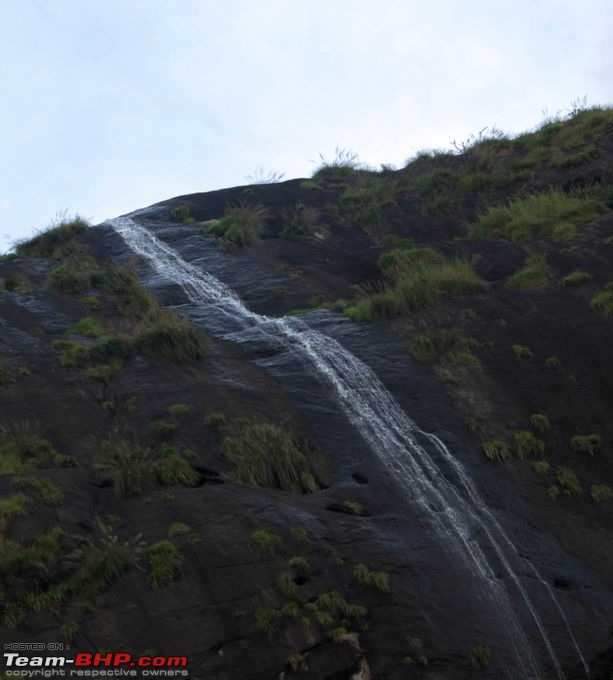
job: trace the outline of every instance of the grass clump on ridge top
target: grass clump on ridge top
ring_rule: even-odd
[[[240,419],[233,424],[233,432],[224,438],[221,449],[223,453],[235,466],[230,475],[233,482],[258,487],[275,488],[294,493],[305,493],[317,491],[318,486],[311,472],[307,457],[301,450],[292,434],[271,422]]]
[[[18,256],[25,257],[50,257],[58,247],[67,243],[76,235],[86,230],[89,226],[88,222],[78,214],[71,218],[64,214],[57,217],[55,221],[39,231],[35,236],[30,239],[17,241],[15,245],[15,252]]]
[[[607,210],[606,205],[599,199],[584,193],[576,192],[566,193],[556,188],[552,188],[547,191],[527,196],[517,196],[511,199],[505,204],[489,207],[469,229],[469,238],[485,238],[505,236],[515,241],[536,237],[551,237],[557,240],[566,240],[577,237],[576,227],[589,221]]]
[[[431,248],[413,248],[393,251],[381,257],[379,261],[383,269],[394,281],[393,285],[385,290],[358,301],[344,310],[346,314],[356,321],[395,318],[405,313],[427,309],[437,306],[442,296],[453,296],[473,294],[484,291],[488,285],[475,273],[475,260],[464,257],[456,257],[448,260]]]

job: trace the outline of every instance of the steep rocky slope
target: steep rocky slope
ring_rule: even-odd
[[[523,677],[506,642],[504,617],[417,512],[398,477],[365,442],[330,389],[293,351],[253,335],[229,332],[214,305],[196,304],[189,291],[132,252],[110,223],[90,229],[75,221],[19,247],[0,263],[0,414],[0,535],[4,639],[19,641],[63,641],[76,649],[188,655],[190,674],[197,678],[416,678]],[[613,112],[596,108],[509,141],[497,135],[468,144],[461,154],[424,154],[399,171],[363,169],[346,155],[323,167],[312,178],[178,197],[129,216],[183,258],[231,287],[251,311],[273,317],[300,312],[308,325],[335,339],[371,368],[421,430],[435,433],[464,467],[515,547],[513,567],[544,628],[544,637],[494,550],[488,557],[542,665],[532,677],[587,677],[581,653],[597,678],[610,678],[613,626],[611,512],[613,507],[612,404]],[[423,440],[428,455],[439,456],[431,440]]]

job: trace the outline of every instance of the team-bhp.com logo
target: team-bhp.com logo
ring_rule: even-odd
[[[63,655],[53,656],[23,656],[16,652],[4,652],[5,675],[9,677],[31,678],[40,677],[164,677],[188,677],[187,656],[134,656],[128,653],[110,653],[106,654],[76,653],[73,659]]]

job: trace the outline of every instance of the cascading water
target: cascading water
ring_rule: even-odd
[[[420,517],[427,519],[439,538],[469,573],[478,578],[480,587],[501,619],[500,632],[505,635],[516,665],[513,671],[504,670],[507,677],[540,680],[550,676],[536,652],[513,605],[510,589],[514,589],[530,618],[557,678],[564,680],[565,674],[540,617],[525,586],[517,575],[517,565],[528,568],[552,600],[589,679],[589,670],[562,609],[548,584],[541,578],[533,564],[521,556],[477,491],[465,469],[435,435],[422,432],[400,407],[370,368],[333,339],[312,329],[301,319],[294,317],[272,318],[251,312],[227,286],[214,277],[182,259],[179,254],[145,228],[127,216],[107,222],[124,240],[130,249],[143,258],[155,272],[168,281],[181,286],[190,302],[203,306],[224,319],[224,337],[238,341],[246,334],[258,334],[273,346],[281,346],[297,354],[310,371],[327,385],[347,418],[390,472],[409,503],[417,507]],[[505,573],[511,587],[507,588],[496,572]],[[428,442],[437,453],[436,457],[420,441]]]

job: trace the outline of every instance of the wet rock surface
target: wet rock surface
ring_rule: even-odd
[[[33,284],[30,292],[6,291],[0,299],[0,351],[13,381],[0,386],[2,436],[24,427],[48,439],[59,451],[74,458],[74,466],[37,470],[64,491],[63,503],[49,506],[31,501],[28,513],[9,519],[0,540],[31,542],[54,526],[62,527],[62,565],[39,582],[55,583],[75,571],[70,557],[86,539],[100,540],[99,517],[128,545],[137,565],[100,591],[55,607],[31,609],[2,635],[15,641],[68,640],[81,651],[106,650],[188,655],[190,675],[196,678],[434,679],[587,677],[582,654],[595,680],[610,680],[613,613],[611,505],[594,503],[586,492],[591,484],[612,483],[611,324],[590,310],[589,297],[611,274],[611,246],[587,239],[575,252],[540,242],[557,277],[579,267],[594,273],[593,288],[570,291],[554,283],[539,291],[511,291],[503,283],[524,261],[525,247],[504,240],[454,244],[458,219],[420,216],[416,200],[406,197],[384,217],[389,229],[453,254],[458,248],[479,253],[478,272],[490,285],[486,293],[449,300],[435,313],[454,319],[470,307],[467,326],[478,342],[482,372],[456,387],[440,383],[432,369],[411,359],[406,346],[424,319],[410,316],[379,324],[355,323],[335,310],[315,309],[301,315],[301,324],[334,340],[369,367],[416,426],[415,441],[435,464],[440,484],[448,482],[467,503],[471,497],[454,466],[426,433],[435,433],[466,473],[509,542],[499,554],[485,534],[493,525],[470,521],[466,543],[481,546],[492,572],[477,575],[427,516],[447,518],[450,508],[433,501],[426,514],[411,492],[411,485],[361,435],[329,386],[288,340],[274,335],[274,322],[234,327],[220,308],[191,301],[185,290],[137,257],[109,224],[100,225],[77,237],[98,262],[133,263],[146,289],[214,337],[208,358],[181,365],[139,352],[127,359],[107,384],[86,377],[81,369],[62,366],[55,341],[88,312],[81,295],[50,292],[45,285],[55,264],[50,257],[0,263],[0,278],[19,271]],[[230,286],[250,311],[275,319],[319,296],[329,300],[353,297],[356,284],[376,287],[382,276],[376,262],[384,247],[349,224],[336,225],[328,238],[280,239],[281,209],[299,201],[321,207],[339,198],[340,189],[305,192],[297,181],[180,197],[132,214],[132,219],[174,250],[185,261]],[[222,413],[228,425],[245,416],[281,422],[308,446],[317,492],[300,494],[236,484],[222,443],[228,431],[205,424],[210,413]],[[546,410],[553,429],[547,444],[554,466],[578,465],[586,494],[552,500],[527,460],[492,463],[482,455],[480,437],[465,427],[466,414],[498,421],[510,430],[525,429],[528,415]],[[136,448],[187,450],[196,481],[136,497],[118,495],[97,468],[100,443],[117,432]],[[264,203],[271,212],[262,243],[228,254],[196,224],[178,225],[169,218],[170,208],[187,204],[197,222],[221,218],[228,203]],[[147,575],[147,548],[170,537],[182,556],[179,574],[167,587],[153,589]],[[517,653],[508,642],[515,637],[495,593],[506,592],[520,628],[534,650],[540,669],[531,676],[516,668]],[[110,295],[92,289],[101,302],[95,315],[110,331],[123,332],[127,327]],[[581,458],[567,446],[571,435],[599,431],[604,441],[598,456]],[[358,564],[389,576],[389,589],[370,586],[355,576]],[[339,614],[324,608],[322,596],[331,593],[366,611]],[[253,531],[278,534],[281,544],[269,554],[254,549]],[[510,344],[528,345],[536,358],[531,364],[514,361]],[[599,239],[611,229],[611,213],[597,219],[590,228]],[[170,419],[176,428],[161,438],[152,431],[153,420]],[[0,476],[1,496],[9,498],[16,490],[10,474]],[[188,416],[168,416],[171,404],[186,404]],[[559,357],[561,370],[542,369],[549,356]],[[334,613],[334,633],[316,617]],[[487,648],[488,663],[480,663],[479,648]],[[28,593],[8,591],[11,601]]]

